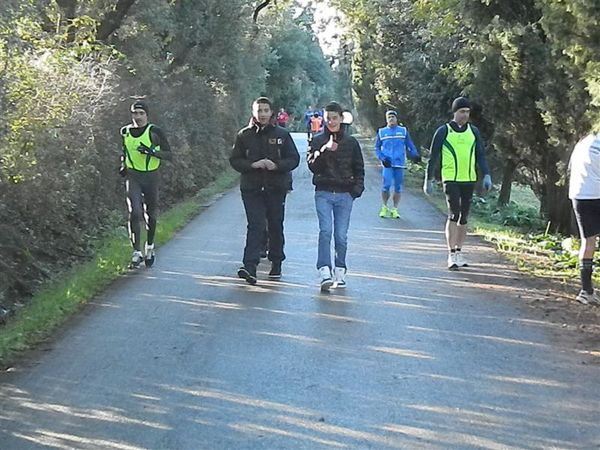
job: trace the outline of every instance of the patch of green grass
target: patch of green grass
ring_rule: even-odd
[[[579,239],[546,233],[545,223],[539,214],[540,203],[530,187],[514,183],[511,190],[511,200],[508,206],[497,207],[497,191],[482,197],[474,196],[469,223],[469,229],[495,245],[497,250],[514,262],[520,270],[537,277],[558,279],[564,282],[576,280],[579,275],[577,267]],[[421,192],[426,167],[425,163],[417,164],[409,163],[405,175],[405,187],[413,191]],[[446,200],[442,190],[442,185],[438,183],[428,201],[445,214],[447,210]],[[362,149],[372,149],[374,139],[361,139]],[[596,272],[593,276],[595,281],[600,283],[600,273]],[[600,256],[596,256],[595,264],[600,266]],[[368,156],[365,151],[366,158],[375,158],[374,151]]]
[[[103,237],[97,244],[94,259],[73,269],[68,273],[51,282],[37,293],[31,299],[4,328],[0,329],[0,367],[6,367],[21,352],[49,337],[53,331],[80,310],[82,306],[104,289],[118,277],[127,271],[131,254],[131,247],[123,227]],[[233,185],[238,180],[238,174],[230,169],[191,199],[181,202],[161,215],[156,236],[156,245],[159,246],[170,240],[174,234],[200,212],[203,203],[216,194],[222,192]]]
[[[529,187],[515,184],[512,189],[510,204],[504,207],[497,207],[497,193],[493,192],[483,197],[474,196],[469,225],[471,230],[493,244],[503,254],[515,263],[519,269],[537,277],[558,279],[564,282],[576,280],[579,274],[577,269],[579,241],[573,238],[546,233],[545,223],[539,214],[539,201]],[[424,165],[413,165],[406,172],[405,185],[412,190],[421,190],[424,174]],[[428,200],[444,214],[447,210],[445,197],[441,189],[441,184],[438,184]],[[594,273],[594,280],[600,283],[600,273]],[[600,264],[600,255],[595,263]]]
[[[521,185],[514,182],[511,191],[511,201],[515,203],[520,206],[528,206],[538,211],[540,207],[540,202],[533,192],[530,187]]]

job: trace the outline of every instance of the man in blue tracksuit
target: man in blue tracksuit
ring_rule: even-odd
[[[375,148],[376,154],[382,165],[382,176],[383,180],[382,193],[382,206],[380,210],[379,216],[383,218],[388,217],[399,218],[398,205],[400,200],[403,183],[403,172],[406,167],[406,151],[408,150],[410,158],[416,162],[420,162],[421,158],[414,144],[406,127],[398,124],[396,111],[390,110],[386,112],[387,126],[378,130],[376,139]],[[394,184],[393,207],[388,209],[388,202],[390,195],[390,190],[392,183]]]

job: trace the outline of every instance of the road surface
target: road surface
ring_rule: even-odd
[[[572,331],[562,329],[523,303],[544,293],[531,289],[489,248],[470,238],[465,251],[473,266],[460,272],[447,272],[443,232],[444,217],[418,194],[404,193],[399,220],[379,219],[379,172],[367,147],[367,191],[355,204],[349,235],[347,290],[321,294],[315,266],[317,227],[310,176],[303,159],[295,173],[294,190],[288,198],[286,217],[286,259],[281,282],[267,281],[268,264],[259,266],[259,284],[252,287],[236,277],[244,243],[245,215],[237,187],[223,195],[158,252],[156,266],[120,279],[31,361],[0,377],[0,449],[9,449],[483,449],[600,449],[600,368],[598,356],[573,346]],[[300,133],[296,139],[302,153],[307,148]]]

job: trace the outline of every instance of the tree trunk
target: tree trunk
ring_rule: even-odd
[[[572,210],[571,203],[568,197],[568,185],[556,185],[556,181],[555,177],[548,176],[544,187],[544,191],[540,199],[541,203],[540,207],[543,215],[546,219],[550,221],[550,231],[565,234],[572,234],[572,225],[571,216]]]
[[[57,0],[56,3],[61,9],[64,14],[67,28],[67,42],[72,43],[75,38],[75,28],[73,25],[73,21],[76,16],[77,0]]]
[[[106,41],[114,31],[115,31],[120,27],[128,12],[135,2],[137,0],[118,0],[118,1],[114,8],[103,17],[97,29],[97,41]]]
[[[503,170],[502,183],[498,199],[498,206],[506,206],[510,202],[512,185],[515,170],[517,166],[517,163],[509,159],[507,159]]]

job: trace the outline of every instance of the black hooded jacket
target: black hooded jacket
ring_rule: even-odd
[[[243,191],[259,190],[263,189],[272,190],[287,190],[289,186],[289,173],[299,165],[299,155],[293,139],[287,130],[274,124],[270,124],[262,128],[253,120],[249,125],[238,132],[229,161],[231,166],[237,171],[241,173],[240,188]],[[252,168],[250,164],[265,158],[269,159],[277,165],[277,169],[272,171]]]
[[[324,131],[313,138],[307,154],[308,167],[313,173],[313,183],[317,191],[348,192],[355,198],[359,198],[364,190],[364,162],[360,145],[356,139],[342,129],[338,133],[333,133],[334,141],[339,145],[335,151],[327,150],[320,152],[321,148],[328,142],[332,133],[325,127]]]

